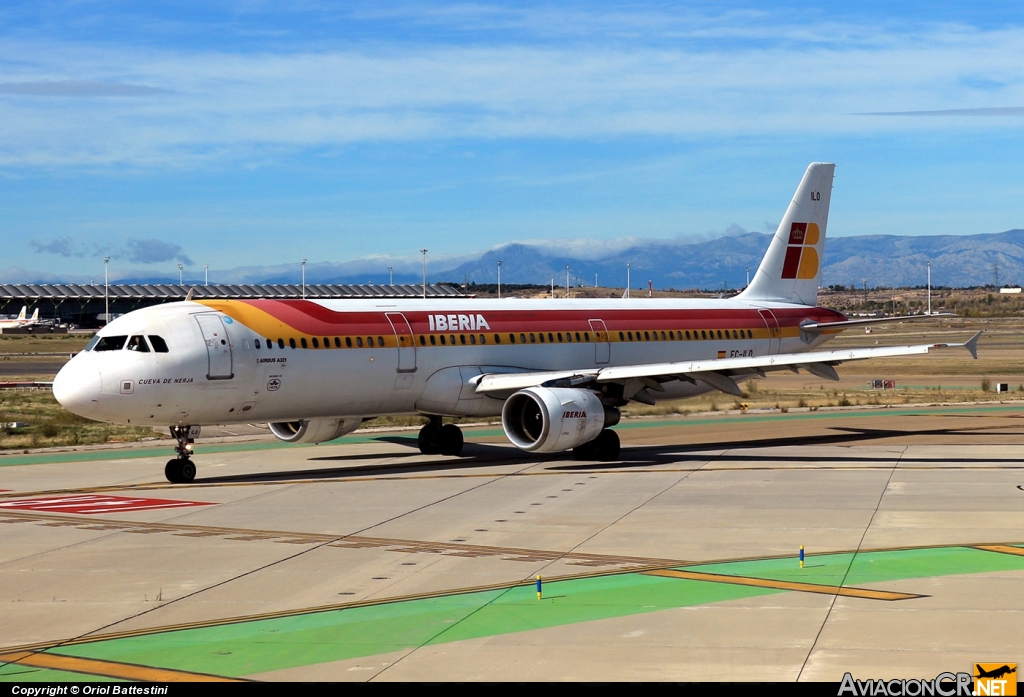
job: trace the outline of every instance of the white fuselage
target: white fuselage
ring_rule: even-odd
[[[114,320],[98,334],[107,349],[80,352],[58,373],[53,393],[68,409],[88,418],[124,424],[162,426],[293,421],[303,419],[409,413],[490,416],[500,414],[505,395],[478,395],[469,380],[480,373],[564,370],[808,351],[828,337],[800,333],[800,322],[843,319],[834,311],[794,304],[749,303],[736,300],[500,300],[452,299],[383,301],[377,300],[273,300],[183,302],[141,309]],[[710,389],[702,383],[671,381],[655,397],[663,399],[691,396]],[[158,351],[156,338],[141,342],[134,337],[159,337],[167,347]],[[117,349],[115,336],[131,339]]]

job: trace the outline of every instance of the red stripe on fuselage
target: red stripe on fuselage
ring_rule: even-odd
[[[336,311],[307,300],[280,300],[259,299],[235,301],[248,304],[265,312],[302,334],[316,336],[394,334],[384,313],[402,313],[409,321],[415,334],[465,333],[466,329],[430,330],[429,315],[482,315],[490,328],[471,330],[476,333],[584,331],[593,332],[588,320],[600,319],[604,321],[609,331],[701,329],[763,329],[764,323],[756,308],[712,310],[693,308],[638,310],[617,310],[599,306],[591,310],[568,309],[508,310],[477,310],[469,303],[454,310],[412,311],[407,309],[389,308],[374,312],[356,311]],[[820,307],[810,308],[788,308],[771,310],[782,328],[796,326],[807,320],[818,322],[842,321],[847,318],[841,313]]]

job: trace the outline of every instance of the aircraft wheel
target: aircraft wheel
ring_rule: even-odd
[[[176,459],[172,459],[167,462],[165,468],[165,476],[168,482],[173,483],[180,483],[180,478],[178,460]]]
[[[194,480],[196,473],[196,467],[189,459],[181,458],[176,458],[167,462],[165,469],[165,476],[170,483],[190,483]]]
[[[464,438],[461,429],[457,426],[453,424],[448,424],[441,427],[439,432],[438,443],[440,454],[444,455],[455,456],[460,455],[464,444]]]
[[[573,448],[574,459],[582,461],[598,460],[597,440],[596,439]]]
[[[427,455],[435,455],[440,453],[439,436],[442,429],[438,428],[434,423],[428,423],[422,427],[418,435],[417,442],[419,448],[422,454]]]
[[[618,459],[620,452],[620,440],[616,432],[605,428],[593,442],[596,452],[598,461],[610,461]]]

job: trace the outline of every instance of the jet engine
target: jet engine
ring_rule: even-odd
[[[595,393],[584,389],[532,387],[518,391],[507,399],[502,409],[502,424],[507,437],[517,447],[528,452],[549,452],[564,451],[594,440],[604,428],[618,423],[620,415],[618,410],[613,407],[606,407]]]
[[[363,420],[361,417],[342,417],[338,418],[268,423],[270,430],[278,439],[290,443],[299,443],[304,444],[319,443],[333,440],[356,430]]]

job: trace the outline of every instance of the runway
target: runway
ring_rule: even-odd
[[[169,485],[161,477],[169,447],[0,456],[0,600],[3,604],[0,681],[37,680],[582,680],[839,681],[847,670],[857,678],[930,678],[943,671],[970,671],[974,662],[1013,662],[1023,657],[1024,581],[1024,404],[847,410],[631,420],[619,425],[623,459],[612,463],[578,462],[569,457],[523,457],[494,426],[467,429],[466,458],[422,456],[411,432],[362,434],[317,447],[258,442],[197,446],[198,481],[191,485]]]

